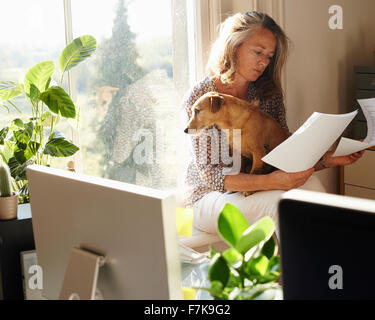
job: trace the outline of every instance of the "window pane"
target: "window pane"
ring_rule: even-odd
[[[173,56],[173,50],[182,38],[181,47],[186,46],[185,39],[181,36],[186,30],[178,30],[179,37],[175,38],[176,32],[173,28],[173,19],[180,18],[179,28],[185,28],[186,13],[185,6],[173,7],[170,0],[151,1],[147,0],[135,0],[131,1],[113,0],[99,2],[72,0],[72,13],[74,38],[89,33],[98,40],[98,49],[94,56],[74,69],[77,89],[77,103],[81,109],[80,138],[84,173],[161,189],[176,187],[182,178],[184,162],[179,159],[182,152],[179,147],[183,145],[185,137],[183,133],[181,114],[182,93],[187,89],[188,75],[184,70],[187,65],[187,55]]]
[[[61,78],[58,68],[58,58],[65,45],[64,17],[63,2],[60,0],[19,0],[15,1],[9,0],[4,0],[0,2],[0,11],[2,14],[0,20],[0,81],[12,81],[23,83],[24,77],[28,70],[38,63],[48,60],[52,60],[55,64],[55,72],[52,80],[51,85],[55,84],[60,85]],[[0,129],[4,127],[10,120],[18,117],[26,121],[31,117],[31,107],[29,102],[21,95],[11,100],[22,112],[22,115],[11,105],[7,103],[4,104],[9,108],[9,115],[7,109],[1,106],[0,113]],[[70,125],[66,122],[60,121],[60,123],[54,128],[64,133],[67,138],[71,137]],[[64,167],[68,159],[53,161],[53,165],[59,167]],[[64,82],[65,89],[67,89],[66,83]]]

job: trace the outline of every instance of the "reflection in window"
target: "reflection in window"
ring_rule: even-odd
[[[80,138],[84,172],[88,174],[161,189],[177,187],[184,163],[180,158],[181,152],[179,147],[185,141],[180,120],[182,92],[187,89],[188,78],[181,82],[181,75],[177,84],[173,74],[182,72],[175,68],[183,68],[188,64],[184,57],[173,56],[173,48],[179,40],[174,37],[172,32],[173,18],[179,16],[181,26],[185,25],[181,19],[186,16],[184,11],[176,13],[177,7],[172,5],[170,0],[151,1],[147,0],[135,0],[131,1],[117,0],[98,2],[72,0],[72,16],[74,37],[85,34],[92,34],[98,40],[98,51],[90,60],[76,68],[77,103],[81,109]],[[90,13],[86,12],[89,5]]]

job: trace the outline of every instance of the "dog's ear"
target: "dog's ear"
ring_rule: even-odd
[[[210,105],[211,112],[215,113],[215,112],[219,111],[221,106],[224,101],[224,98],[218,94],[217,95],[213,95],[209,97]]]

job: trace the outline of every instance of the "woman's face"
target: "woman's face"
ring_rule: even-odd
[[[246,40],[243,43],[236,51],[237,61],[237,66],[236,75],[250,82],[256,81],[262,74],[270,62],[275,53],[276,43],[276,38],[270,30],[261,28]]]

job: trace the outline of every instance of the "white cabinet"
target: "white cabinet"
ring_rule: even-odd
[[[355,163],[341,168],[341,193],[350,196],[370,199],[375,200],[375,148],[373,148],[366,150],[363,156]]]

